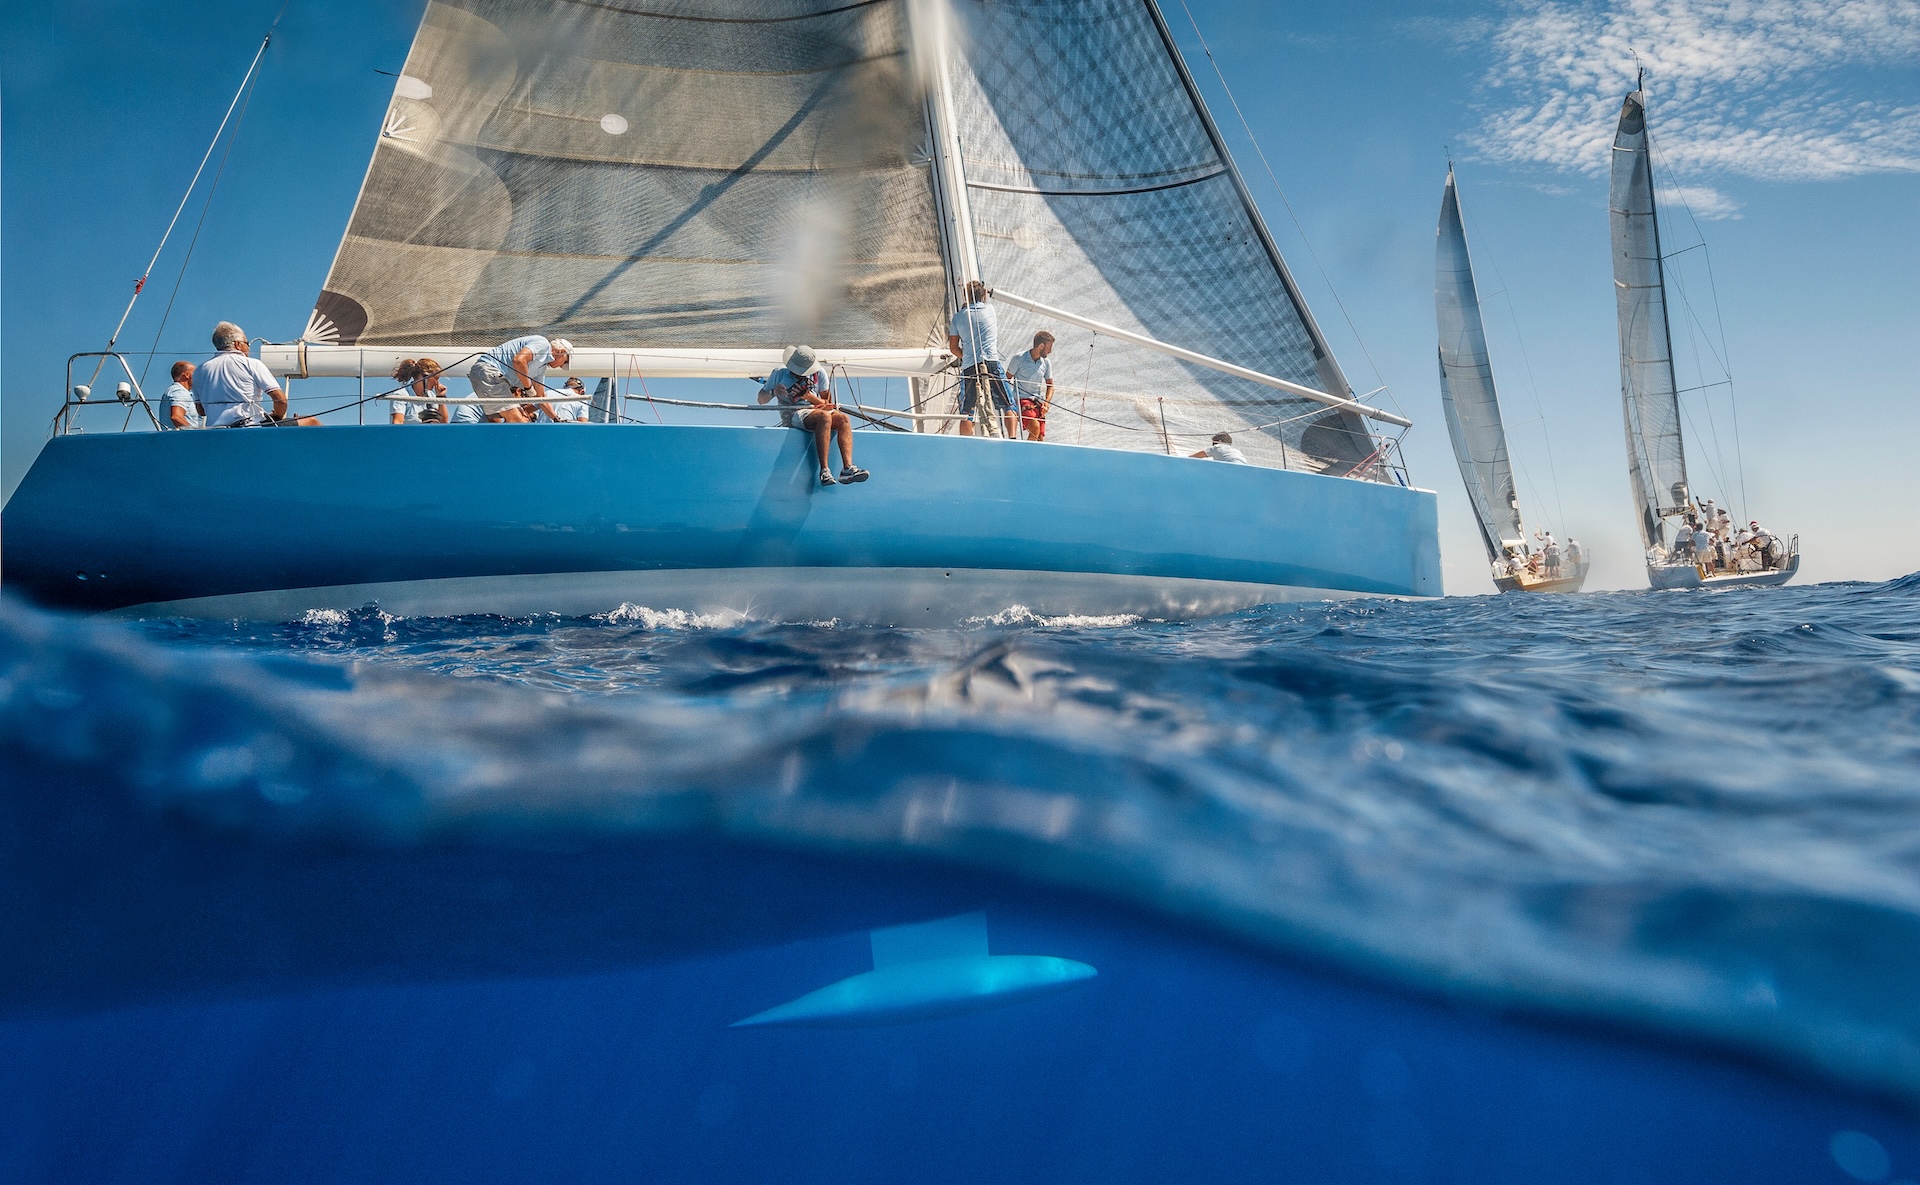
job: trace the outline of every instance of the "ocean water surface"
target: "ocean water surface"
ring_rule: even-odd
[[[0,950],[0,1180],[446,1181],[1908,1181],[1920,1165],[1920,575],[1882,584],[1719,592],[1311,603],[1194,622],[1039,618],[1020,609],[944,631],[715,619],[620,605],[597,617],[395,619],[371,608],[281,624],[84,619],[0,606]],[[994,953],[1055,955],[1097,966],[1098,977],[1059,995],[960,1016],[879,1027],[753,1030],[730,1023],[870,967],[868,930],[984,909]]]

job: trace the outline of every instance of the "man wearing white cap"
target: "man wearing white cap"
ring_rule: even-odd
[[[760,404],[777,401],[782,410],[781,424],[808,432],[813,436],[821,486],[864,482],[870,475],[853,464],[851,423],[849,417],[835,406],[827,377],[817,366],[817,356],[812,348],[801,344],[787,349],[783,367],[768,375],[757,398]],[[837,479],[829,467],[829,436],[836,438],[843,465]]]
[[[548,366],[566,369],[570,364],[571,343],[563,338],[548,339],[539,335],[527,335],[504,343],[476,359],[468,373],[475,397],[488,399],[531,398],[535,387],[541,386]],[[482,417],[488,422],[527,422],[528,418],[515,406],[488,407],[479,405],[467,405],[456,409],[455,422],[478,422]]]

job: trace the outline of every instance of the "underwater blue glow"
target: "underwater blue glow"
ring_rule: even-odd
[[[1302,605],[1194,623],[1061,623],[1018,615],[944,632],[707,622],[631,610],[596,618],[395,620],[369,610],[271,627],[180,621],[129,624],[0,607],[0,1057],[0,1180],[817,1180],[1834,1181],[1920,1180],[1920,877],[1920,577],[1890,583],[1740,592]],[[982,910],[993,938],[954,967],[1022,954],[1099,973],[1008,1007],[870,1028],[731,1025],[916,962],[923,982],[876,998],[954,1001],[964,977],[904,940],[886,967],[871,932]]]

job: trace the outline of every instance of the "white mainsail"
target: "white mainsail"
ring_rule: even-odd
[[[1274,246],[1152,0],[1060,0],[983,4],[950,0],[654,0],[632,7],[580,0],[430,0],[355,210],[305,338],[324,344],[485,346],[531,330],[616,349],[764,350],[802,339],[828,351],[937,348],[958,286],[969,279],[1344,399],[1353,393]],[[1112,447],[1192,451],[1224,429],[1273,461],[1339,474],[1374,456],[1378,445],[1358,414],[1003,307],[1001,346],[1010,356],[1043,327],[1056,334],[1055,391],[1077,413],[1053,438]],[[1145,432],[1133,403],[1153,402],[1158,427]],[[941,171],[960,187],[943,206]]]
[[[1689,495],[1664,279],[1664,272],[1643,93],[1638,89],[1625,97],[1612,152],[1610,215],[1614,278],[1617,306],[1624,415],[1629,466],[1644,547],[1665,549],[1664,515],[1686,507]]]
[[[1435,291],[1441,400],[1449,433],[1464,482],[1490,559],[1502,559],[1507,544],[1524,544],[1522,523],[1453,170],[1449,167],[1437,230]]]

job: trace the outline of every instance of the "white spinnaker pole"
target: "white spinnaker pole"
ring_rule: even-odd
[[[1051,318],[1211,369],[1368,418],[1402,427],[1412,427],[1412,421],[1396,414],[1243,367],[1144,335],[1047,305],[1004,290],[993,290],[992,298],[1047,318]]]

